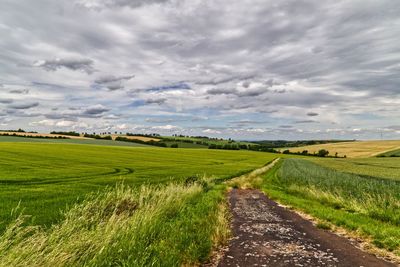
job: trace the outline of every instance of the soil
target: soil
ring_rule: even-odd
[[[396,266],[396,264],[380,259],[357,248],[350,240],[336,235],[328,231],[317,228],[309,221],[271,200],[258,190],[248,189],[233,189],[229,194],[230,209],[233,217],[232,226],[233,236],[219,261],[212,264],[219,266],[315,266],[375,267]]]

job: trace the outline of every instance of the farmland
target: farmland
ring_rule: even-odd
[[[19,202],[25,213],[34,216],[32,224],[49,225],[60,218],[60,210],[75,202],[78,197],[82,198],[89,192],[97,191],[106,186],[123,181],[128,185],[136,186],[144,184],[155,184],[173,181],[181,181],[187,177],[195,175],[220,178],[232,176],[264,165],[277,156],[273,154],[244,151],[195,150],[189,149],[182,150],[148,147],[124,147],[85,145],[77,145],[53,143],[0,142],[0,186],[1,194],[0,221],[9,222],[11,209],[15,208]]]
[[[322,149],[328,150],[330,154],[328,155],[334,156],[336,152],[339,157],[345,156],[352,158],[359,158],[376,156],[376,155],[393,150],[396,150],[400,148],[400,140],[385,140],[383,141],[364,141],[344,142],[324,144],[306,146],[291,148],[288,149],[292,152],[301,152],[306,150],[310,153],[315,153]]]
[[[349,173],[359,174],[365,176],[377,177],[391,179],[400,180],[400,160],[394,157],[380,158],[373,157],[373,158],[342,159],[328,158],[324,159],[318,158],[310,158],[308,159],[316,163],[325,167],[332,168],[339,171]]]
[[[400,149],[396,149],[398,150],[394,150],[380,154],[379,153],[378,157],[400,157]]]
[[[148,147],[144,144],[133,143],[129,142],[124,142],[108,140],[101,140],[89,138],[70,138],[66,139],[40,138],[18,137],[12,136],[0,136],[0,143],[6,142],[7,143],[11,142],[16,143],[37,143],[60,144],[82,144],[89,145],[112,146],[116,146],[139,147]]]
[[[400,255],[399,208],[400,204],[399,161],[394,157],[356,158],[343,159],[308,157],[243,150],[185,149],[161,148],[133,143],[108,140],[41,139],[0,136],[0,200],[3,204],[0,208],[0,252],[3,266],[34,264],[38,266],[61,265],[81,265],[84,261],[88,266],[109,265],[143,266],[148,265],[196,265],[207,260],[211,251],[219,245],[226,244],[229,236],[229,217],[224,196],[228,186],[260,187],[269,197],[317,218],[319,227],[332,229],[340,227],[355,235],[371,242],[374,246]],[[279,157],[276,163],[223,184],[227,178],[235,177],[261,167]],[[134,146],[112,145],[120,143]]]

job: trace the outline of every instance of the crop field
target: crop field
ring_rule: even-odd
[[[395,173],[400,174],[389,167],[396,163],[398,167],[400,163],[388,162],[378,157],[374,162],[378,167],[382,163],[380,169],[388,168],[386,175],[382,177],[379,170],[367,172],[370,177],[364,176],[365,172],[351,161],[324,159],[315,161],[319,164],[303,159],[286,159],[264,177],[262,188],[270,196],[282,203],[301,210],[322,221],[317,225],[326,228],[337,225],[369,240],[377,247],[386,249],[400,256],[400,184]],[[388,176],[391,170],[393,178]],[[349,173],[348,168],[353,170],[353,173]],[[355,173],[361,173],[361,176]]]
[[[124,147],[60,144],[50,143],[0,142],[0,149],[0,212],[0,221],[3,222],[2,227],[11,220],[10,213],[19,203],[25,214],[33,215],[33,224],[48,225],[60,219],[60,211],[75,202],[78,197],[82,199],[88,192],[97,191],[108,185],[114,185],[118,182],[123,182],[128,185],[135,186],[145,184],[156,184],[173,181],[181,181],[190,176],[202,176],[223,178],[235,175],[262,166],[277,156],[273,154],[245,151],[232,151],[189,149],[182,150],[150,147]]]
[[[136,147],[148,147],[148,145],[135,143],[118,141],[104,140],[95,139],[87,138],[82,138],[60,139],[56,139],[34,138],[24,137],[4,136],[0,136],[0,143],[6,142],[25,143],[40,143],[63,144],[81,144],[90,145],[109,146],[113,146]]]
[[[324,159],[320,158],[312,158],[308,158],[308,159],[320,165],[337,170],[343,172],[357,174],[365,176],[377,177],[391,179],[400,180],[400,159],[395,157],[379,158],[376,157],[372,158],[343,159],[327,158]]]
[[[170,146],[175,144],[178,145],[179,148],[187,148],[208,149],[208,146],[202,145],[203,144],[190,143],[179,141],[163,141],[169,148]]]
[[[7,136],[11,135],[24,136],[43,137],[66,137],[72,139],[87,139],[87,138],[80,136],[75,136],[56,134],[51,134],[39,133],[21,132],[14,132],[0,131],[0,136]]]
[[[310,153],[318,152],[321,148],[329,151],[329,155],[334,156],[336,152],[340,156],[344,156],[352,158],[362,158],[375,156],[379,154],[399,149],[400,147],[400,140],[386,140],[384,141],[364,141],[344,142],[324,144],[289,148],[290,152],[302,152],[303,150],[307,150]]]
[[[172,141],[182,141],[182,142],[186,141],[201,142],[205,142],[209,144],[223,145],[227,144],[231,144],[233,143],[239,145],[243,144],[248,145],[254,145],[254,143],[247,142],[241,141],[232,141],[224,139],[212,139],[197,137],[182,137],[176,136],[172,137],[168,136],[165,136],[161,138],[164,139]]]
[[[125,135],[123,135],[111,134],[113,140],[114,140],[118,137],[123,137],[128,139],[132,139],[139,140],[146,142],[151,141],[160,141],[160,139],[158,138],[153,137],[139,136],[135,136],[129,135],[131,136]],[[104,135],[102,136],[106,136],[108,135]]]
[[[166,265],[170,266],[197,265],[206,261],[215,247],[226,243],[229,237],[229,219],[225,199],[226,187],[241,183],[260,188],[275,200],[311,215],[318,220],[317,226],[325,228],[341,227],[356,235],[372,242],[375,246],[400,255],[400,162],[397,157],[349,158],[344,159],[307,157],[242,150],[186,149],[145,146],[136,143],[101,140],[43,139],[12,137],[0,137],[0,228],[0,266],[23,266],[31,264],[38,266],[76,266],[84,264],[91,266],[125,265],[130,266]],[[245,175],[227,183],[221,183],[228,178],[235,177],[266,165],[279,157],[276,164],[257,170],[261,174]],[[122,143],[135,146],[101,145],[109,143]],[[77,142],[94,141],[91,145]]]
[[[382,157],[400,157],[400,149],[396,149],[398,150],[394,150],[387,152],[383,153],[377,156]]]

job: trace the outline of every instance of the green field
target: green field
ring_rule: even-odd
[[[167,136],[163,136],[160,138],[164,141],[171,142],[177,141],[174,143],[182,144],[180,143],[185,143],[185,141],[190,141],[195,143],[186,143],[189,144],[198,145],[202,146],[207,147],[206,145],[196,144],[196,142],[205,142],[210,145],[210,144],[221,145],[231,144],[242,145],[256,145],[253,143],[248,142],[222,139],[212,139],[197,137],[191,137]]]
[[[34,215],[33,224],[48,225],[60,219],[60,211],[75,202],[78,197],[82,199],[88,192],[96,191],[107,185],[112,185],[123,180],[127,185],[155,184],[174,180],[178,181],[194,175],[223,178],[235,175],[262,166],[277,156],[273,154],[244,151],[232,151],[189,149],[172,149],[149,147],[122,147],[83,145],[27,143],[23,142],[13,143],[1,142],[0,147],[0,203],[0,221],[2,221],[2,230],[6,222],[10,222],[10,211],[18,205],[25,209],[24,214]]]
[[[140,147],[146,147],[148,145],[129,142],[115,141],[110,140],[88,139],[69,139],[35,138],[24,137],[4,136],[0,136],[0,143],[5,142],[16,142],[21,143],[19,142],[28,143],[43,143],[66,144],[83,144],[90,145],[113,146],[119,146]]]
[[[190,143],[179,141],[162,141],[160,142],[166,143],[168,147],[169,147],[174,144],[177,144],[178,146],[178,148],[197,148],[208,149],[208,146],[203,145],[194,143]]]
[[[53,266],[73,266],[77,265],[98,266],[122,265],[129,266],[171,266],[194,265],[205,262],[216,245],[226,244],[229,236],[229,216],[226,211],[225,193],[227,188],[223,181],[260,167],[279,157],[280,161],[263,176],[243,176],[229,184],[247,185],[263,189],[271,198],[309,214],[321,221],[317,224],[324,228],[338,226],[372,242],[375,246],[400,255],[400,161],[396,157],[345,159],[306,157],[241,150],[232,151],[228,150],[163,148],[148,146],[137,147],[112,145],[116,141],[94,140],[89,144],[80,144],[74,140],[35,139],[12,137],[4,137],[17,142],[8,142],[4,138],[0,144],[0,232],[0,266]],[[33,217],[17,216],[21,212]],[[11,211],[19,205],[17,212]],[[138,144],[126,142],[129,146]]]
[[[395,150],[391,151],[378,155],[378,157],[400,157],[400,149]]]
[[[368,176],[386,178],[391,179],[400,180],[400,159],[393,157],[378,158],[348,159],[343,159],[327,158],[325,159],[312,157],[308,158],[308,159],[318,164],[326,167],[335,169],[339,171],[350,173],[358,174]]]
[[[263,190],[271,197],[282,203],[293,207],[322,220],[318,225],[328,228],[332,225],[342,227],[357,235],[369,240],[377,247],[386,249],[400,256],[400,183],[397,178],[399,173],[397,169],[391,167],[398,166],[400,162],[386,161],[386,158],[373,158],[375,159],[351,160],[338,160],[328,159],[314,160],[317,164],[309,160],[301,159],[286,159],[265,176],[262,185]],[[369,163],[367,171],[359,165],[359,160],[363,163]],[[377,166],[378,170],[373,170],[372,164]]]

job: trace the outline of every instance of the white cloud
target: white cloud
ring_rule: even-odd
[[[211,129],[206,129],[202,131],[203,133],[208,134],[221,134],[222,132],[217,130]]]

